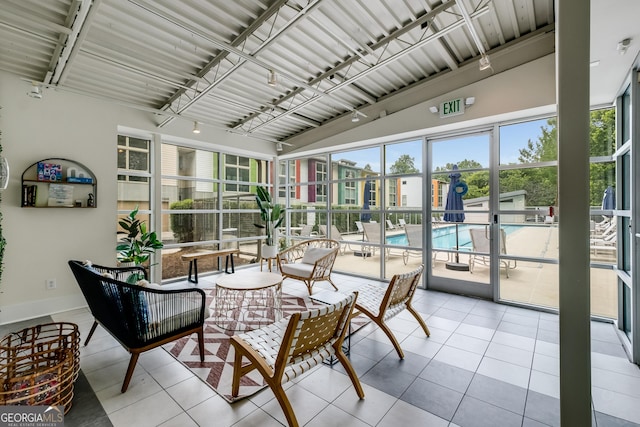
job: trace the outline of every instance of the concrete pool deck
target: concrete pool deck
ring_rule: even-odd
[[[558,265],[553,263],[517,261],[517,266],[509,271],[509,279],[506,276],[504,267],[500,269],[500,300],[529,304],[547,308],[557,309],[559,289],[558,276]],[[541,225],[525,226],[506,235],[506,256],[534,257],[557,261],[559,252],[558,231],[557,225]],[[609,318],[617,318],[617,280],[615,271],[611,269],[591,268],[591,308],[592,314]],[[380,252],[379,248],[369,257],[354,256],[362,243],[360,234],[343,236],[348,243],[345,253],[338,256],[333,271],[361,276],[378,276],[380,268]],[[432,263],[432,276],[455,278],[489,284],[489,267],[478,263],[473,272],[449,270],[445,268],[449,253],[442,251],[435,251],[436,258]],[[408,271],[418,266],[422,261],[419,250],[411,251],[413,256],[408,257],[406,266],[403,260],[403,250],[399,248],[390,248],[385,256],[385,267],[387,279],[394,274]],[[607,263],[615,263],[615,252],[604,254],[592,255],[592,261]],[[470,255],[463,250],[459,254],[459,262],[468,264]]]

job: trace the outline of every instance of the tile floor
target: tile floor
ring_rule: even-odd
[[[351,359],[365,389],[366,399],[359,400],[341,366],[320,366],[285,386],[301,425],[310,426],[521,426],[559,426],[559,370],[558,319],[555,315],[449,294],[418,290],[413,305],[424,317],[432,333],[427,339],[411,315],[405,312],[388,322],[405,350],[405,359],[401,361],[383,333],[371,323],[353,335]],[[94,403],[95,422],[85,421],[86,417],[73,417],[74,410],[86,412],[89,399],[76,403],[65,421],[65,425],[164,426],[286,426],[283,415],[270,390],[266,389],[248,399],[230,405],[160,347],[141,356],[128,391],[121,395],[120,389],[129,356],[105,331],[98,328],[89,346],[82,347],[81,368],[102,407]],[[592,322],[592,369],[594,426],[640,426],[640,369],[628,361],[612,324]],[[54,321],[70,321],[78,324],[84,337],[91,325],[92,318],[86,309],[52,315]],[[334,281],[344,291],[360,286],[365,279],[334,275]],[[286,280],[284,292],[302,295],[306,292],[301,283]],[[213,287],[214,276],[201,277],[199,287]],[[0,332],[12,330],[3,325]]]

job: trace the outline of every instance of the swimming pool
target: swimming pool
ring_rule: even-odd
[[[433,249],[450,249],[456,247],[456,228],[454,224],[448,224],[432,229]],[[477,228],[481,226],[477,224],[460,224],[458,227],[459,241],[459,247],[472,249],[472,245],[469,230],[471,228]],[[404,246],[408,245],[406,234],[391,235],[386,237],[386,243],[388,244]],[[507,234],[524,227],[520,225],[503,225],[502,227]]]

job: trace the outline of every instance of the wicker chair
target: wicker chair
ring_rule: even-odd
[[[126,283],[127,278],[134,272],[146,277],[143,267],[110,268],[96,265],[86,266],[81,262],[71,260],[69,264],[94,317],[94,322],[85,342],[86,347],[98,325],[102,325],[121,345],[132,354],[121,390],[123,394],[127,389],[140,353],[154,348],[182,337],[198,333],[200,359],[204,362],[204,349],[203,328],[205,317],[205,294],[203,290],[195,288],[171,290],[165,290]]]
[[[388,320],[406,309],[414,316],[424,331],[427,337],[430,337],[430,332],[425,322],[415,310],[412,306],[411,302],[423,271],[425,265],[421,265],[418,269],[407,273],[394,275],[386,288],[378,285],[368,284],[358,289],[360,297],[356,304],[356,311],[365,315],[372,319],[383,331],[391,341],[401,359],[404,359],[404,354],[398,342],[390,328],[384,323]]]
[[[290,278],[303,281],[307,287],[310,296],[312,293],[312,288],[316,281],[328,281],[337,291],[338,289],[332,281],[330,277],[333,266],[337,255],[340,249],[340,244],[338,241],[329,239],[310,239],[298,243],[280,252],[277,258],[279,269],[284,278]]]
[[[293,410],[282,385],[307,371],[333,355],[340,361],[348,374],[359,397],[364,399],[364,392],[356,373],[342,349],[342,345],[357,296],[355,292],[344,299],[334,304],[301,313],[296,313],[271,325],[256,330],[230,337],[235,352],[234,369],[232,385],[232,396],[238,396],[242,377],[255,369],[262,375],[278,401],[290,426],[295,427],[299,425]],[[249,360],[249,364],[242,365],[243,357]]]

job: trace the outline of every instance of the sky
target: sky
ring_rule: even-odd
[[[433,167],[443,166],[449,163],[457,163],[465,159],[477,161],[485,167],[489,167],[489,134],[477,134],[433,141],[432,149],[433,161]],[[547,119],[519,123],[500,127],[500,164],[518,163],[519,150],[527,145],[528,140],[537,141],[542,133],[541,127],[547,127]],[[400,156],[407,154],[414,158],[414,164],[420,171],[424,170],[422,163],[422,140],[417,140],[386,145],[386,156],[387,170]],[[334,156],[333,160],[344,159],[354,161],[358,167],[364,168],[368,163],[373,171],[381,171],[380,154],[380,147],[374,147],[339,153]]]

